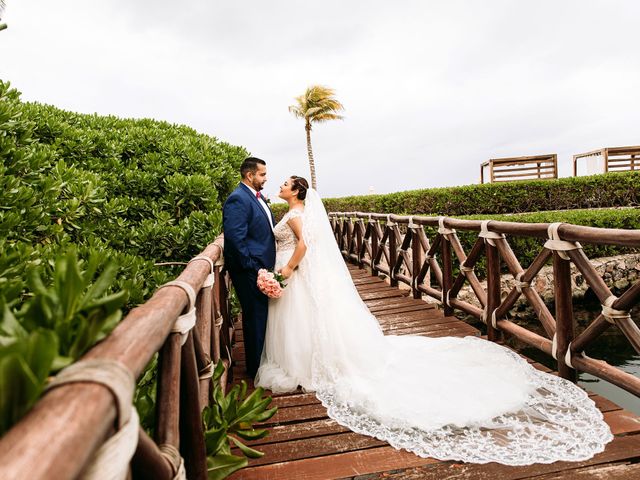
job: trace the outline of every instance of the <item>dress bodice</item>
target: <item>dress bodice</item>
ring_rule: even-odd
[[[274,228],[274,234],[276,241],[278,251],[291,250],[296,248],[297,238],[293,231],[287,222],[293,218],[300,217],[303,215],[303,211],[298,209],[292,209],[287,212]]]

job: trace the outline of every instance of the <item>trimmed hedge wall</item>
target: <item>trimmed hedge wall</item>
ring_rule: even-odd
[[[563,178],[555,180],[543,180],[475,185],[407,191],[388,194],[330,198],[324,200],[327,210],[336,212],[353,211],[403,214],[407,213],[414,214],[455,216],[463,215],[515,213],[563,209],[583,209],[601,207],[635,206],[640,204],[640,172],[621,172],[582,177]]]

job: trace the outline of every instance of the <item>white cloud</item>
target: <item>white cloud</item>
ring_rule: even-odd
[[[640,13],[640,4],[632,0],[500,1],[327,1],[317,4],[295,1],[146,1],[8,1],[5,19],[10,28],[0,33],[0,76],[13,82],[27,100],[38,100],[76,111],[107,113],[130,117],[151,117],[185,124],[229,142],[244,146],[270,164],[267,193],[274,196],[280,181],[290,174],[307,175],[304,128],[287,110],[294,98],[313,82],[333,86],[346,108],[346,120],[315,126],[313,139],[321,193],[331,196],[368,193],[370,185],[379,193],[432,186],[477,183],[480,162],[493,157],[558,152],[561,175],[569,175],[571,154],[600,147],[638,143],[640,64],[636,21]]]

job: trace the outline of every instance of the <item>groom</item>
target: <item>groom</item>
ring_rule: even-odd
[[[260,192],[267,180],[266,162],[258,158],[250,157],[244,160],[240,168],[242,181],[227,199],[223,207],[224,254],[226,268],[230,275],[242,308],[242,320],[247,374],[251,377],[255,377],[260,361],[265,337],[268,307],[268,298],[257,288],[257,273],[260,268],[273,269],[275,262],[275,240],[273,232],[273,216],[266,202]]]

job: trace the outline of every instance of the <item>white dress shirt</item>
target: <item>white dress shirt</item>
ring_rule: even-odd
[[[272,218],[270,210],[263,197],[261,193],[259,200],[257,199],[265,211],[270,222],[271,224],[272,222]],[[243,182],[244,185],[248,188],[249,188],[253,195],[256,196],[257,192],[255,189]]]

